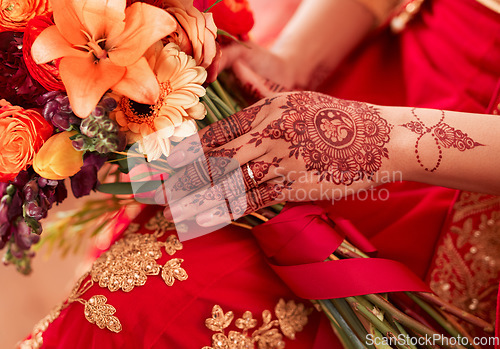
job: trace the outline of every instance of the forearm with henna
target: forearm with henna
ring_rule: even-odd
[[[349,193],[386,183],[396,171],[401,174],[398,178],[464,189],[496,193],[500,188],[496,174],[500,170],[499,160],[491,154],[500,151],[500,143],[489,130],[498,127],[499,117],[434,110],[376,106],[361,102],[343,100],[313,92],[293,92],[276,95],[200,131],[198,146],[194,146],[193,139],[187,139],[174,149],[174,156],[167,161],[181,170],[166,182],[165,187],[175,194],[169,205],[183,219],[196,215],[204,221],[217,220],[225,212],[235,217],[269,205],[284,201],[306,201],[339,199]],[[182,159],[174,164],[172,159]]]

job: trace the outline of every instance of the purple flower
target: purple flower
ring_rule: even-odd
[[[70,105],[68,96],[58,91],[51,91],[39,97],[36,101],[40,106],[43,106],[42,114],[47,121],[51,123],[56,128],[60,130],[68,130],[72,124],[75,125],[80,125],[81,119],[75,116]]]
[[[28,250],[31,246],[33,244],[38,242],[40,238],[37,234],[33,234],[30,227],[26,223],[23,219],[19,219],[17,223],[13,226],[13,230],[14,238],[16,245],[22,250]]]
[[[33,201],[37,199],[39,189],[38,182],[38,181],[34,179],[32,179],[24,186],[23,190],[24,200],[27,201]]]
[[[6,198],[2,198],[1,202],[0,203],[0,249],[4,247],[5,243],[7,242],[10,237],[10,223],[8,219],[8,204]]]
[[[106,158],[103,157],[95,153],[87,153],[84,159],[84,164],[79,172],[70,178],[71,180],[71,186],[74,196],[77,198],[90,194],[91,191],[96,189],[99,184],[97,174],[98,171],[102,166],[105,162]]]
[[[65,185],[64,180],[60,180],[55,188],[54,198],[56,204],[62,203],[67,197],[67,189]]]
[[[36,202],[32,201],[25,204],[25,208],[26,214],[30,217],[36,219],[34,220],[39,220],[43,218],[46,213]]]
[[[8,204],[7,217],[8,222],[14,222],[17,217],[22,216],[22,209],[23,201],[19,193],[19,191],[16,191],[12,197],[12,201]]]

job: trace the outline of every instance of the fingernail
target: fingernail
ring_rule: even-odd
[[[166,220],[169,221],[173,221],[173,217],[171,212],[169,208],[170,207],[166,207],[163,212],[163,214]]]
[[[210,226],[214,220],[214,214],[211,212],[206,212],[197,216],[196,219],[197,224],[203,227]]]
[[[171,154],[167,157],[167,162],[170,166],[174,167],[178,167],[182,162],[185,158],[185,152],[180,150]]]
[[[168,189],[163,186],[159,187],[161,188],[158,188],[155,194],[154,199],[156,203],[160,205],[164,205],[167,204],[169,198],[171,193],[169,189]]]

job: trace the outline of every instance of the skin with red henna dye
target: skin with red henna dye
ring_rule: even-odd
[[[468,114],[433,110],[375,106],[367,103],[343,100],[313,92],[292,92],[277,94],[212,125],[181,142],[167,160],[172,167],[179,169],[157,192],[158,203],[164,204],[165,191],[169,193],[165,216],[178,222],[195,216],[200,225],[217,225],[229,218],[233,219],[266,206],[285,201],[339,200],[348,193],[359,192],[387,182],[380,180],[380,174],[401,171],[401,180],[414,180],[432,184],[476,188],[478,182],[459,178],[457,183],[457,172],[472,177],[465,169],[464,161],[458,161],[464,152],[468,162],[484,160],[483,138],[479,144],[476,136],[469,136],[460,125],[470,126],[465,120],[470,120]],[[439,151],[436,165],[429,167],[437,146]],[[445,161],[444,148],[453,161]],[[409,133],[417,136],[417,153],[415,153],[415,140]],[[450,113],[453,117],[453,122],[447,120]]]

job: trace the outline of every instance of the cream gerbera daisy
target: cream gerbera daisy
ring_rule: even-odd
[[[206,79],[207,74],[205,69],[196,65],[194,59],[183,52],[176,45],[171,43],[160,49],[156,46],[149,50],[147,54],[149,63],[155,73],[160,86],[160,95],[155,105],[147,105],[138,103],[126,97],[119,97],[118,106],[112,114],[121,128],[126,133],[128,143],[139,142],[139,148],[147,157],[148,161],[158,160],[162,155],[169,156],[172,141],[178,141],[195,133],[197,129],[194,119],[202,119],[206,113],[204,106],[200,103],[199,98],[205,95],[205,90],[202,85]]]

